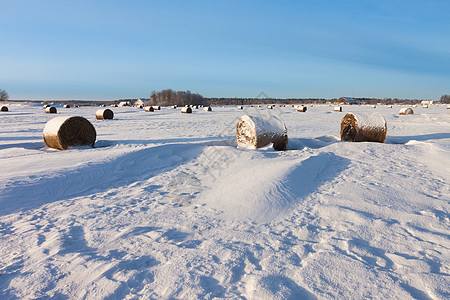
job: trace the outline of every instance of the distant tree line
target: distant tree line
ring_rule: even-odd
[[[9,100],[9,96],[7,92],[5,90],[1,89],[0,90],[0,101],[5,101]]]
[[[440,100],[442,103],[450,104],[450,95],[443,95]]]
[[[193,93],[189,90],[185,91],[175,91],[171,89],[166,89],[159,92],[153,91],[150,96],[150,100],[145,104],[150,105],[156,105],[165,106],[176,105],[180,106],[189,105],[202,105],[207,104],[205,98],[201,95],[197,93]]]

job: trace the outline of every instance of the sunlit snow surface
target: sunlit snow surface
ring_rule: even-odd
[[[115,120],[95,120],[95,107],[67,108],[58,107],[58,116],[82,116],[90,120],[97,130],[96,148],[80,147],[62,151],[47,148],[41,139],[45,123],[56,115],[47,115],[41,105],[9,104],[9,111],[0,115],[0,299],[57,297],[61,299],[142,298],[208,299],[216,298],[257,299],[381,299],[448,299],[450,295],[450,191],[450,113],[445,106],[416,107],[413,115],[398,116],[399,107],[344,106],[342,114],[327,106],[310,106],[305,114],[290,107],[273,109],[269,113],[280,115],[288,129],[290,151],[276,152],[269,146],[255,150],[236,149],[234,142],[236,121],[244,114],[268,114],[263,108],[240,111],[233,107],[213,107],[212,113],[194,109],[193,114],[181,114],[179,108],[148,112],[134,108],[113,108]],[[380,112],[387,121],[388,136],[385,144],[340,142],[340,121],[346,112]]]

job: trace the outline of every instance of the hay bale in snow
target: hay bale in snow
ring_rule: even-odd
[[[371,108],[376,108],[376,105],[372,105]]]
[[[428,105],[424,105],[421,107],[425,108],[428,108]]]
[[[147,106],[143,109],[147,112],[154,112],[154,107],[152,106]]]
[[[70,108],[70,105],[66,104],[62,106],[64,107],[62,108]]]
[[[239,120],[236,127],[236,139],[237,147],[241,148],[254,149],[262,147],[272,143],[275,150],[285,150],[288,145],[287,129],[283,121],[278,116],[273,116],[269,119],[264,119],[260,117],[244,115]]]
[[[169,108],[173,109],[176,109],[177,107],[178,106],[174,105]]]
[[[153,109],[156,110],[161,110],[161,106],[153,106]]]
[[[66,116],[62,117],[56,117],[46,123],[43,132],[43,137],[45,144],[49,147],[62,150],[66,150],[72,146],[79,146],[88,145],[93,147],[96,139],[96,132],[94,126],[85,118],[76,116],[74,117],[69,117]]]
[[[388,105],[387,108],[392,108],[393,106],[392,105]]]
[[[57,113],[57,109],[56,108],[52,106],[49,106],[45,109],[46,113],[55,113],[55,114]]]
[[[399,115],[410,115],[414,114],[414,112],[412,108],[406,107],[405,108],[401,108],[399,112]]]
[[[181,109],[181,113],[192,113],[192,108],[188,107],[184,107]]]
[[[208,107],[204,107],[203,110],[208,112],[213,110],[212,109],[210,106],[206,106]]]
[[[450,109],[450,105],[447,105],[446,109]]]
[[[96,119],[101,120],[112,119],[114,118],[114,114],[112,110],[108,109],[100,109],[96,111]]]
[[[8,112],[8,107],[6,106],[2,106],[1,109],[2,112]]]
[[[271,105],[267,105],[267,109],[273,109],[273,106]]]
[[[342,112],[342,107],[340,106],[336,106],[338,107],[334,107],[334,111],[337,112]]]
[[[51,106],[52,105],[46,104],[42,107],[45,109]]]
[[[297,111],[300,112],[306,112],[307,111],[307,107],[302,105],[303,106],[297,106]]]
[[[342,141],[363,142],[378,142],[382,143],[385,141],[387,132],[387,126],[386,122],[384,118],[381,114],[377,113],[369,113],[371,114],[359,113],[356,114],[352,113],[347,113],[344,117],[341,122],[341,128],[340,133]]]
[[[243,106],[237,106],[238,111],[239,110],[242,110],[243,108]]]

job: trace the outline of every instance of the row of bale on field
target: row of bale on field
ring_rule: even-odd
[[[272,143],[275,150],[286,150],[288,147],[288,139],[287,128],[283,121],[277,116],[273,116],[269,119],[263,118],[259,116],[254,116],[244,115],[239,120],[236,126],[236,143],[238,148],[254,149],[262,147]],[[341,141],[362,142],[375,142],[384,143],[387,135],[387,125],[386,121],[382,115],[378,113],[347,113],[341,121],[340,132]]]
[[[236,144],[238,148],[255,149],[271,144],[275,150],[286,150],[288,147],[288,135],[286,126],[280,117],[276,116],[271,116],[271,118],[264,118],[260,116],[254,116],[244,115],[238,121],[236,127]],[[45,126],[43,133],[44,141],[48,147],[65,150],[72,146],[80,146],[87,145],[93,147],[96,139],[96,132],[94,126],[86,119],[82,117],[56,117],[48,122]],[[341,141],[362,142],[375,142],[384,143],[387,135],[387,124],[385,119],[380,113],[348,113],[341,119],[340,130],[340,135]],[[109,109],[100,109],[96,111],[96,118],[100,120],[110,119],[114,119],[114,113]],[[413,114],[412,108],[401,108],[400,114]],[[188,106],[181,108],[181,112],[187,113],[192,112],[192,108]]]

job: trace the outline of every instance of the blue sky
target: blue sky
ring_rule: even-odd
[[[5,89],[12,99],[113,99],[146,97],[153,90],[168,88],[193,91],[209,97],[255,97],[262,91],[272,97],[316,97],[331,98],[343,96],[436,99],[450,91],[450,0],[407,1],[323,1],[317,0],[289,1],[122,1],[0,0],[1,13],[0,24],[0,89]]]

